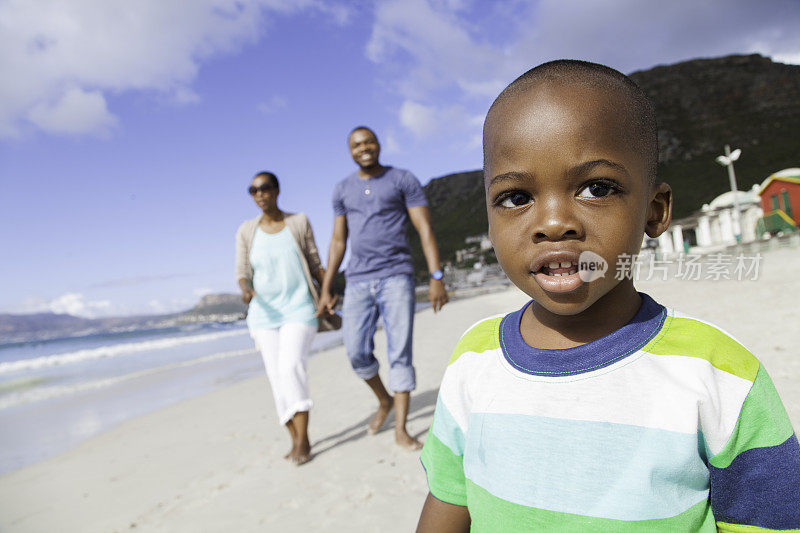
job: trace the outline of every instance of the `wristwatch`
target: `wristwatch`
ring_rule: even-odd
[[[441,280],[443,277],[443,273],[442,271],[437,269],[430,274],[430,277],[435,280]]]

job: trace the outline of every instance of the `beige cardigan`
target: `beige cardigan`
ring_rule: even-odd
[[[312,229],[306,215],[302,213],[286,213],[284,220],[292,235],[300,253],[307,281],[311,284],[313,280],[311,273],[316,271],[320,268],[321,264]],[[255,235],[263,215],[260,215],[241,224],[237,231],[236,238],[236,280],[244,278],[252,281],[253,271],[249,261],[250,252]]]
[[[311,273],[320,270],[321,264],[312,229],[306,215],[302,213],[286,213],[284,220],[296,244],[306,280],[315,306],[317,306],[319,299],[319,292]],[[262,216],[262,214],[241,224],[236,233],[236,281],[243,278],[252,281],[253,271],[249,258],[251,247]],[[319,330],[323,331],[341,328],[341,321],[337,314],[320,320]]]

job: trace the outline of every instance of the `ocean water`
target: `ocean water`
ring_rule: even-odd
[[[230,324],[194,324],[162,329],[107,334],[46,341],[0,345],[0,474],[28,465],[69,449],[84,440],[128,419],[253,376],[264,375],[263,362],[255,349],[244,322]],[[341,331],[319,333],[312,344],[312,353],[341,343]]]

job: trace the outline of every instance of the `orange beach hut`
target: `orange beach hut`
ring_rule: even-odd
[[[761,185],[758,193],[761,199],[761,204],[764,214],[758,223],[757,232],[759,234],[797,231],[800,220],[800,168],[789,168],[770,175]]]

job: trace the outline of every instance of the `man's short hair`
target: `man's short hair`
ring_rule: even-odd
[[[277,190],[279,190],[279,182],[277,177],[274,173],[267,171],[260,171],[252,178],[254,179],[258,177],[266,177],[274,187]]]
[[[648,171],[650,182],[654,183],[657,172],[658,156],[658,133],[657,120],[654,106],[642,89],[626,75],[608,66],[581,60],[561,59],[544,63],[529,70],[510,83],[495,100],[487,113],[487,118],[498,104],[523,92],[532,86],[542,82],[553,81],[562,81],[582,83],[624,95],[631,104],[623,111],[631,114],[634,119],[635,129],[632,133],[639,143],[640,148],[648,158]]]
[[[378,140],[378,136],[377,135],[371,128],[363,125],[359,125],[351,129],[347,137],[348,141],[355,132],[361,130],[367,131],[369,132],[375,137],[376,141]]]

